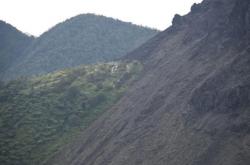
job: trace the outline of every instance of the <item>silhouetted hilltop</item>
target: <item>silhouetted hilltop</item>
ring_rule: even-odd
[[[0,21],[0,77],[2,76],[3,72],[13,65],[12,64],[19,60],[19,59],[23,57],[23,53],[25,50],[31,43],[34,39],[34,37],[27,36],[27,35],[18,30],[14,27],[7,23],[3,21]]]
[[[27,56],[21,60],[18,64],[7,70],[5,77],[10,78],[16,77],[22,75],[28,76],[30,75],[46,73],[60,69],[72,67],[82,64],[87,64],[108,61],[114,60],[123,56],[139,46],[158,33],[159,31],[135,25],[110,18],[89,14],[82,14],[60,23],[46,32],[36,39],[26,52]]]

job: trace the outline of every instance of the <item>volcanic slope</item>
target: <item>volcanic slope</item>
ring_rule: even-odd
[[[250,39],[250,0],[205,0],[200,4],[193,5],[190,13],[182,17],[178,15],[174,17],[172,26],[126,57],[130,59],[141,59],[144,64],[144,70],[140,79],[132,86],[124,97],[112,108],[83,132],[80,138],[65,148],[46,164],[62,165],[165,165],[250,165]]]

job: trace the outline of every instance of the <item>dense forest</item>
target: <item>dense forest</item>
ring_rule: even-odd
[[[34,38],[35,37],[29,36],[27,35],[18,30],[14,27],[7,23],[3,21],[0,21],[0,80],[3,75],[4,72],[12,66],[16,64],[19,60],[19,59],[23,58],[24,54],[24,52],[31,43],[33,42]]]
[[[19,60],[17,64],[6,70],[3,79],[10,79],[25,75],[26,76],[35,75],[72,67],[84,64],[88,64],[100,62],[105,62],[117,59],[125,55],[129,52],[136,48],[158,33],[157,30],[135,25],[110,18],[91,14],[82,14],[58,24],[37,38],[35,40],[28,48],[25,53],[25,56]]]
[[[141,63],[135,62],[123,63],[117,62],[92,65],[85,65],[52,73],[37,77],[29,78],[20,78],[6,83],[0,83],[0,163],[6,165],[16,165],[20,164],[25,165],[43,164],[48,159],[57,151],[73,139],[94,120],[103,113],[106,109],[114,104],[126,90],[129,84],[136,80],[138,74],[142,68]]]

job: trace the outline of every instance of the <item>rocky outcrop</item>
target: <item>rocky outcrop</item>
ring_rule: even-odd
[[[183,17],[177,16],[174,20],[172,26],[149,41],[140,48],[128,55],[127,59],[137,59],[143,61],[145,69],[140,78],[130,89],[117,105],[108,111],[81,135],[77,141],[65,148],[51,159],[47,164],[92,165],[209,165],[250,165],[250,95],[250,76],[249,11],[249,0],[204,0],[203,4],[192,6],[192,12]]]

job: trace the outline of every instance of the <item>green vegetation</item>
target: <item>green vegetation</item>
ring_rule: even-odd
[[[118,62],[107,63],[85,66],[81,66],[77,68],[60,71],[37,77],[29,78],[20,78],[6,84],[0,83],[0,163],[6,165],[27,165],[42,164],[65,145],[68,143],[108,108],[114,104],[126,90],[129,84],[133,82],[142,68],[141,64],[137,62],[124,63]]]
[[[15,78],[20,75],[27,76],[48,73],[54,71],[77,66],[84,64],[92,64],[100,62],[108,62],[120,58],[136,48],[158,33],[158,31],[156,30],[135,25],[110,18],[89,14],[82,14],[84,15],[79,15],[57,25],[37,38],[28,49],[25,57],[19,60],[18,64],[7,70],[4,76],[5,79]]]
[[[10,25],[2,21],[0,21],[0,79],[1,79],[3,72],[8,69],[23,56],[23,53],[27,47],[31,44],[34,38],[32,37],[30,37],[17,30],[17,29]]]

